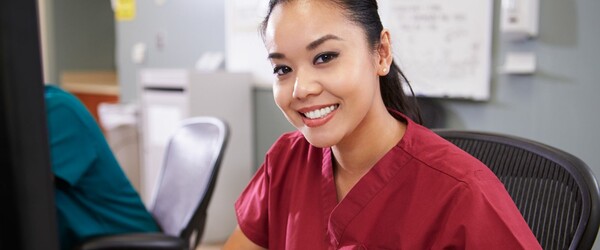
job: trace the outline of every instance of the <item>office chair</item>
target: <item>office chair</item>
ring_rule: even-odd
[[[79,250],[120,249],[155,249],[172,250],[195,249],[199,244],[203,234],[207,214],[207,208],[211,198],[229,134],[229,129],[225,121],[212,117],[195,117],[184,120],[172,135],[167,144],[162,172],[154,198],[150,205],[150,211],[161,228],[163,233],[142,233],[104,236],[91,239],[80,246]]]
[[[596,237],[600,223],[600,197],[598,184],[593,174],[585,163],[576,157],[564,151],[533,141],[517,137],[491,133],[447,130],[433,130],[439,135],[477,158],[490,168],[499,178],[518,207],[543,249],[591,249]]]

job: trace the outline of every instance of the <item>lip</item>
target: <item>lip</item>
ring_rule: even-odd
[[[318,127],[323,125],[330,121],[337,112],[339,108],[339,104],[325,104],[327,105],[310,106],[312,107],[303,108],[298,110],[299,114],[301,117],[304,124],[309,127]],[[304,116],[302,113],[310,112],[311,111],[316,110],[327,107],[331,106],[334,105],[338,105],[338,108],[321,118],[314,119],[310,119]]]
[[[320,109],[334,105],[338,105],[335,103],[331,104],[318,105],[302,108],[298,110],[297,111],[301,113],[305,113],[316,110]]]

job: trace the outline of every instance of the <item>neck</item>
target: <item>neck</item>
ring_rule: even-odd
[[[387,110],[381,103],[381,107],[371,110],[355,130],[352,135],[345,137],[347,138],[331,148],[335,159],[334,164],[334,168],[337,176],[347,176],[356,178],[360,178],[369,170],[390,150],[398,143],[404,134],[406,125],[395,119]]]

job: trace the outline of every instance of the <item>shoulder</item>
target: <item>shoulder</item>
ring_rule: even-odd
[[[67,116],[76,116],[81,118],[78,119],[83,119],[82,117],[86,117],[89,113],[83,104],[74,95],[59,88],[54,86],[45,86],[45,101],[47,113],[51,116],[60,115],[63,120]]]
[[[458,182],[461,182],[470,186],[481,181],[499,181],[492,171],[480,161],[427,128],[409,121],[406,134],[398,146],[407,153],[410,154],[420,167],[426,168],[431,171],[436,172],[442,176],[441,178],[451,178]]]
[[[87,109],[76,96],[70,93],[61,89],[58,87],[47,85],[45,87],[45,91],[44,95],[46,108],[47,120],[52,131],[62,131],[66,127],[74,131],[78,129],[81,131],[94,131],[95,134],[101,133],[94,119]]]
[[[63,90],[55,86],[47,85],[45,87],[45,91],[44,95],[47,107],[49,108],[54,107],[58,105],[63,105],[71,107],[78,106],[82,105],[80,101],[76,97],[70,93]]]

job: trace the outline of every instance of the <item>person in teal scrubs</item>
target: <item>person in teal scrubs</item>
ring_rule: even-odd
[[[55,195],[61,249],[71,249],[85,239],[96,236],[135,232],[156,232],[160,230],[151,214],[147,211],[138,194],[132,186],[115,158],[95,120],[79,100],[71,94],[55,86],[47,85],[45,89],[45,96],[49,135],[52,171],[54,175]]]

